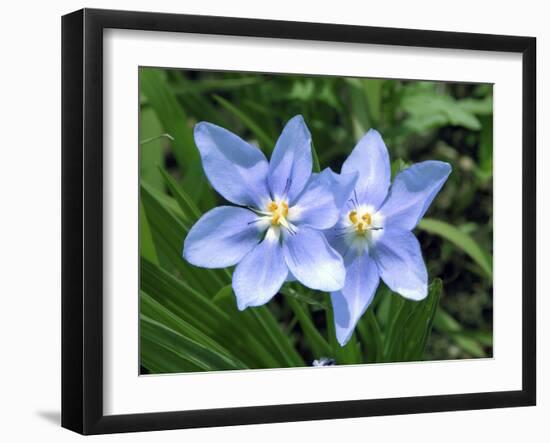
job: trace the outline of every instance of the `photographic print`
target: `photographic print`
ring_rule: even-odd
[[[139,73],[140,239],[140,371],[141,375],[210,371],[331,366],[483,358],[493,357],[493,280],[492,275],[493,219],[493,97],[491,84],[214,71],[141,67]]]
[[[83,435],[527,406],[536,405],[536,39],[531,37],[147,12],[82,9],[62,17],[62,426]]]

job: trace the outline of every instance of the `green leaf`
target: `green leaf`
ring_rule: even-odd
[[[140,140],[140,146],[148,144],[164,138],[174,142],[174,138],[170,135],[166,133],[164,133],[159,135]]]
[[[319,358],[331,355],[331,348],[330,346],[319,332],[314,324],[309,312],[294,296],[294,290],[289,287],[285,287],[281,290],[285,296],[285,301],[287,302],[299,321],[301,328],[308,343],[311,347],[315,358]]]
[[[219,289],[229,283],[229,276],[221,271],[195,267],[187,263],[182,256],[184,239],[193,222],[182,213],[183,220],[177,217],[174,211],[170,210],[167,205],[157,198],[152,191],[146,184],[142,183],[140,190],[140,195],[160,263],[165,268],[172,272],[177,272],[187,282],[197,289],[213,296]],[[177,204],[175,208],[179,211]]]
[[[379,79],[364,79],[362,82],[366,100],[368,105],[368,111],[370,118],[374,126],[378,125],[380,120],[382,100],[382,87],[385,80]]]
[[[493,114],[493,98],[492,94],[491,94],[481,99],[466,98],[458,101],[458,104],[461,109],[469,113],[486,116]]]
[[[311,150],[312,148],[313,167],[313,172],[317,172],[317,173],[321,171],[321,168],[317,152],[313,143],[312,141]]]
[[[466,128],[471,130],[476,131],[481,129],[481,124],[479,120],[473,113],[469,112],[464,109],[458,104],[458,106],[450,106],[446,109],[446,113],[448,117],[450,124],[454,126],[462,126]]]
[[[179,186],[169,173],[159,166],[160,173],[162,174],[162,178],[164,182],[172,194],[175,198],[181,210],[190,220],[194,221],[198,220],[201,216],[201,212],[189,195]]]
[[[158,264],[158,260],[156,251],[149,226],[141,200],[139,206],[139,230],[140,240],[139,244],[140,248],[140,255],[144,257],[153,263]]]
[[[216,195],[205,178],[205,176],[203,172],[202,163],[198,158],[190,167],[181,182],[181,189],[189,189],[193,191],[190,196],[199,207],[205,211],[210,209],[215,206],[218,200]]]
[[[485,179],[491,179],[493,172],[493,121],[492,116],[485,116],[481,118],[482,124],[482,129],[479,142],[479,167],[483,174]]]
[[[244,327],[248,334],[253,335],[278,362],[278,366],[269,366],[272,367],[286,367],[305,366],[304,362],[293,346],[293,344],[277,322],[267,306],[255,307],[251,307],[241,311],[237,310],[236,300],[231,285],[227,285],[218,292],[213,300],[218,305],[233,318],[235,322]]]
[[[492,334],[474,331],[465,331],[462,327],[452,316],[443,310],[439,308],[434,320],[434,328],[438,331],[443,333],[450,337],[459,348],[475,357],[486,357],[486,354],[482,346],[482,344],[486,346],[492,346]]]
[[[140,365],[146,368],[150,374],[163,374],[189,372],[198,372],[205,370],[201,367],[192,363],[187,359],[183,358],[169,349],[167,349],[156,341],[143,334],[143,331],[140,330],[141,334],[140,339]]]
[[[267,152],[271,152],[274,147],[274,140],[266,133],[263,130],[253,119],[253,118],[246,114],[228,101],[220,96],[214,95],[213,97],[219,104],[237,117],[258,139],[263,150]]]
[[[456,344],[467,353],[472,355],[473,357],[480,358],[486,357],[486,354],[481,345],[476,341],[464,335],[460,334],[450,334],[451,337]]]
[[[393,299],[391,290],[382,282],[381,282],[374,297],[370,307],[368,308],[371,310],[375,310],[379,325],[385,332],[390,324],[391,305]]]
[[[392,327],[388,332],[385,342],[385,351],[384,360],[390,362],[421,360],[423,355],[426,344],[431,332],[432,326],[442,289],[442,283],[440,279],[434,279],[428,289],[428,295],[423,301],[415,301],[407,300],[396,294],[392,295],[398,303]]]
[[[391,175],[392,181],[398,173],[410,166],[409,164],[402,160],[403,159],[398,158],[391,163]]]
[[[241,78],[213,79],[204,79],[199,82],[189,82],[178,84],[174,89],[175,94],[193,94],[228,91],[254,85],[261,82],[261,77],[243,77]]]
[[[146,108],[140,110],[140,118],[139,133],[140,145],[139,149],[140,155],[140,178],[156,189],[162,189],[162,180],[156,166],[163,163],[163,140],[161,136],[163,131],[154,111],[150,108]]]
[[[268,344],[263,344],[258,340],[262,335],[260,328],[250,327],[230,310],[225,309],[203,294],[192,287],[186,282],[182,281],[142,258],[141,263],[141,289],[154,300],[175,316],[218,343],[250,367],[255,368],[284,366],[284,360],[273,358],[273,353],[269,351],[272,347]]]
[[[231,361],[234,366],[239,367],[246,367],[246,365],[225,348],[217,342],[173,313],[165,307],[143,291],[140,291],[140,313],[184,336],[203,346],[227,360]]]
[[[197,83],[202,83],[190,79],[181,72],[175,71],[169,71],[170,86],[178,98],[179,102],[189,116],[192,116],[194,121],[201,121],[218,122],[221,117],[219,109],[213,105],[209,96],[197,90]],[[185,88],[188,92],[185,94],[176,94],[180,88]]]
[[[286,361],[286,365],[289,367],[294,367],[305,366],[305,362],[295,348],[287,335],[277,322],[274,317],[266,306],[262,306],[260,307],[252,308],[251,311],[275,345],[276,348]]]
[[[307,289],[300,285],[297,285],[293,287],[288,284],[283,286],[282,291],[286,296],[292,297],[304,304],[308,305],[317,310],[321,309],[325,310],[330,309],[330,304],[326,302],[318,297],[318,293]],[[296,290],[297,287],[301,288],[301,291]]]
[[[169,86],[163,71],[158,69],[150,68],[140,68],[140,89],[143,95],[147,98],[148,102],[155,112],[165,132],[169,133],[174,139],[173,143],[174,153],[180,167],[184,170],[189,165],[199,158],[195,145],[192,130],[187,124],[187,117],[184,111],[179,104],[173,92]]]
[[[292,82],[291,90],[287,97],[290,100],[296,100],[303,101],[307,102],[313,99],[315,95],[315,84],[313,78],[303,78],[296,81]]]
[[[447,125],[463,126],[468,129],[476,131],[481,129],[481,125],[479,120],[474,113],[468,111],[468,106],[462,106],[452,97],[448,95],[439,94],[434,91],[418,90],[411,90],[411,92],[404,95],[401,104],[404,111],[409,114],[409,118],[405,121],[405,125],[410,129],[416,132],[421,133],[434,128]]]
[[[237,361],[200,344],[189,338],[150,318],[143,314],[140,314],[140,329],[141,337],[171,353],[174,359],[177,358],[192,364],[204,371],[211,371],[227,369],[244,369],[246,367]]]
[[[349,83],[352,85],[349,89],[349,93],[352,111],[350,115],[353,130],[354,138],[357,141],[363,136],[372,125],[369,117],[367,100],[365,97],[361,82]]]
[[[372,308],[368,308],[364,315],[359,321],[357,325],[357,331],[363,345],[364,351],[366,355],[367,362],[378,362],[382,361],[383,353],[383,335],[380,326]]]
[[[484,252],[471,236],[465,233],[453,226],[445,222],[439,220],[424,218],[418,225],[419,228],[427,232],[438,235],[449,241],[470,256],[483,270],[490,279],[492,279],[492,258],[488,253]]]

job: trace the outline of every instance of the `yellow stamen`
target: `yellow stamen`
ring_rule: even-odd
[[[267,206],[268,210],[271,214],[271,221],[272,225],[281,225],[286,226],[286,217],[288,216],[289,208],[287,202],[283,201],[278,203],[271,201]]]
[[[373,220],[370,212],[366,212],[360,208],[359,209],[350,211],[348,217],[352,225],[355,230],[356,234],[363,236],[370,232],[372,228],[372,224]]]
[[[285,217],[289,214],[288,213],[289,208],[287,203],[286,202],[282,202],[282,208],[283,206],[282,213],[283,217]]]

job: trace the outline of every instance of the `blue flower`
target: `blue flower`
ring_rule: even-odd
[[[337,338],[342,347],[347,343],[358,321],[371,303],[381,278],[391,290],[411,300],[421,300],[427,296],[427,272],[418,241],[412,232],[451,173],[451,165],[440,161],[426,161],[415,164],[397,174],[390,188],[391,171],[388,152],[380,133],[371,129],[358,143],[342,166],[342,174],[357,172],[359,176],[355,189],[336,226],[327,232],[327,238],[344,259],[347,273],[344,288],[331,293]]]
[[[192,228],[185,239],[183,256],[191,264],[206,268],[221,268],[237,265],[233,273],[232,284],[239,309],[266,304],[278,291],[286,280],[296,279],[309,288],[325,291],[338,291],[344,286],[345,270],[342,258],[328,243],[322,231],[335,226],[356,182],[358,174],[338,175],[327,169],[318,174],[312,174],[311,136],[302,116],[295,116],[286,125],[277,142],[269,163],[260,149],[249,144],[227,130],[207,122],[197,123],[194,132],[195,141],[200,153],[204,171],[211,184],[226,200],[240,206],[222,206],[212,209],[201,217]]]

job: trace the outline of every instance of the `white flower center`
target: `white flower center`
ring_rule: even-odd
[[[290,217],[293,208],[289,208],[288,202],[284,199],[277,199],[266,202],[263,210],[251,208],[259,217],[248,224],[254,223],[258,228],[262,232],[266,231],[266,238],[275,241],[279,239],[281,234],[282,229],[292,235],[296,234],[296,226],[291,222]]]
[[[373,244],[383,233],[383,216],[379,213],[375,211],[373,207],[363,205],[356,206],[351,210],[343,215],[341,223],[340,234],[348,245],[354,248],[358,251],[363,251]]]

